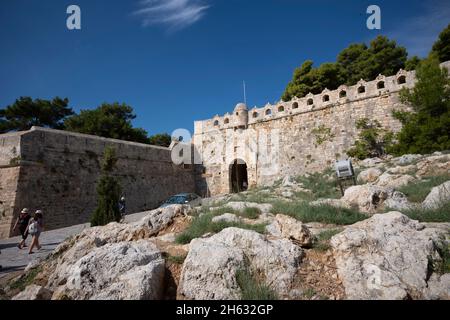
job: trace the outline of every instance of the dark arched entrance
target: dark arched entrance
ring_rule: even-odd
[[[230,166],[230,189],[231,193],[237,193],[248,190],[248,180],[247,167],[246,162],[240,159],[237,159],[233,161],[233,162]]]

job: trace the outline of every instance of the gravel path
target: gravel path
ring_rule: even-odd
[[[28,247],[20,250],[17,246],[21,239],[21,236],[8,239],[0,240],[0,264],[2,268],[0,271],[0,278],[14,272],[21,271],[33,260],[47,257],[59,244],[69,237],[78,234],[84,229],[89,228],[90,224],[77,225],[65,228],[48,231],[41,234],[40,241],[42,248],[41,250],[34,249],[35,254],[31,255],[28,254]],[[149,212],[142,212],[126,216],[125,222],[134,222],[139,220]],[[27,245],[31,244],[31,236],[27,240]]]

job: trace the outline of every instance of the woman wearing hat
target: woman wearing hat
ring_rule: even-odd
[[[39,238],[41,233],[43,229],[43,213],[41,210],[37,210],[33,216],[33,218],[31,219],[27,229],[30,235],[32,235],[32,240],[29,251],[29,254],[33,254],[33,248],[36,247],[40,251],[41,247],[39,243]]]
[[[28,232],[27,228],[31,217],[27,208],[24,208],[21,212],[15,223],[14,227],[14,231],[16,231],[18,227],[23,240],[18,244],[19,249],[21,249],[26,246],[25,242],[28,236]]]

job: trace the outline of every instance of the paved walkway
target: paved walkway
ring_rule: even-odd
[[[3,268],[0,272],[0,278],[1,278],[11,273],[23,270],[32,260],[40,258],[44,259],[46,257],[62,242],[71,236],[78,234],[83,230],[90,227],[90,224],[82,224],[60,229],[43,232],[40,238],[41,250],[34,249],[35,254],[31,255],[28,254],[28,247],[21,250],[16,246],[21,240],[21,236],[3,240],[0,240],[0,264]],[[134,222],[139,220],[149,212],[142,212],[126,216],[125,222]],[[31,244],[31,236],[27,240],[27,245]]]

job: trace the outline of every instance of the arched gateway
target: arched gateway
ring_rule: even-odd
[[[233,193],[237,193],[248,190],[248,180],[247,165],[244,160],[238,159],[237,159],[233,161],[233,162],[230,166],[230,171],[229,169],[230,175],[230,192]]]

